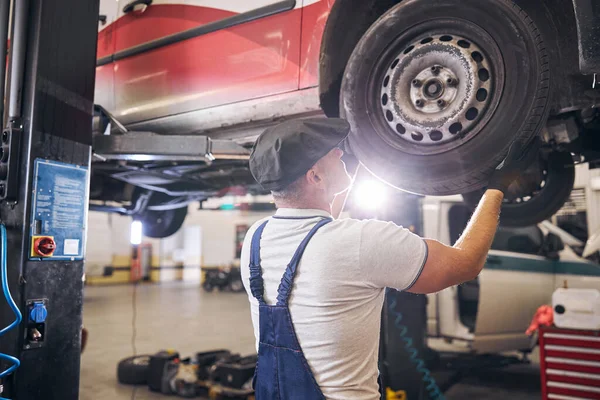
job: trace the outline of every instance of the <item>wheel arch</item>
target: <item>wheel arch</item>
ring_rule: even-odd
[[[600,73],[600,7],[594,6],[595,0],[572,0],[577,26],[579,54],[579,64],[581,73],[585,74]]]
[[[339,117],[339,94],[344,71],[347,63],[357,43],[372,24],[386,11],[402,0],[336,0],[331,9],[325,28],[321,45],[319,69],[319,95],[321,107],[328,117]],[[354,28],[348,31],[349,26]]]
[[[541,1],[515,0],[515,2],[529,14],[543,33],[549,51],[554,62],[552,74],[558,84],[553,93],[562,93],[551,97],[551,114],[555,115],[564,112],[588,107],[600,100],[600,94],[588,91],[592,81],[580,74],[588,70],[592,62],[600,61],[600,41],[596,44],[598,48],[597,59],[580,60],[579,48],[581,44],[580,26],[590,28],[589,23],[580,21],[587,14],[576,10],[585,10],[586,6],[591,7],[592,0],[545,0]],[[321,44],[319,72],[319,93],[321,108],[328,117],[339,117],[339,99],[341,83],[347,63],[358,42],[371,25],[384,13],[403,0],[336,0],[332,7],[325,28]],[[595,20],[600,19],[600,15],[594,15]],[[588,42],[594,38],[587,35]],[[597,36],[600,32],[594,31]]]

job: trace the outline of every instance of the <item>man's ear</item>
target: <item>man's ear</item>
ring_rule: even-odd
[[[319,184],[322,180],[315,168],[311,168],[306,174],[306,178],[310,184]]]

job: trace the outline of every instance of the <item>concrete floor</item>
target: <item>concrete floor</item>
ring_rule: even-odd
[[[192,356],[197,352],[220,348],[226,348],[244,355],[255,353],[254,338],[246,294],[222,293],[206,293],[197,285],[175,284],[150,284],[137,286],[137,336],[136,345],[138,354],[152,354],[162,349],[175,349],[183,356]],[[115,400],[131,398],[132,387],[118,384],[116,377],[116,366],[120,360],[133,354],[131,341],[132,335],[132,302],[133,286],[86,287],[84,305],[84,324],[89,332],[87,347],[82,357],[80,393],[80,400]],[[136,399],[166,399],[166,397],[149,391],[145,386],[136,391]]]
[[[196,352],[220,348],[226,348],[244,355],[254,353],[254,339],[246,294],[220,293],[206,293],[196,285],[174,284],[143,285],[137,286],[137,337],[136,344],[138,354],[150,354],[162,349],[173,348],[185,356],[193,356]],[[81,400],[132,399],[132,387],[117,384],[116,367],[119,360],[132,355],[132,301],[133,287],[124,285],[108,287],[85,287],[84,323],[89,332],[89,338],[86,350],[82,357],[80,395]],[[512,367],[492,372],[485,372],[467,377],[460,383],[451,388],[446,395],[446,400],[455,400],[468,398],[491,400],[509,399],[532,400],[540,398],[538,369],[535,365]],[[151,392],[145,387],[136,388],[135,399],[167,399],[167,397]]]

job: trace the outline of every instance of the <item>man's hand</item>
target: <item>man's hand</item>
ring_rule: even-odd
[[[510,147],[506,158],[498,165],[489,182],[488,189],[495,189],[505,193],[510,185],[531,165],[536,158],[542,141],[537,136],[523,147],[515,140]]]

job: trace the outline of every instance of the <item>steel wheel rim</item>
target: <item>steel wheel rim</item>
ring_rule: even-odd
[[[452,20],[433,20],[413,27],[392,42],[376,63],[369,85],[370,89],[369,103],[373,113],[370,118],[377,128],[376,133],[391,146],[404,152],[417,155],[432,155],[442,153],[458,147],[479,134],[498,106],[504,82],[504,68],[500,51],[489,34],[477,26],[466,21]],[[477,37],[477,42],[468,38]]]

